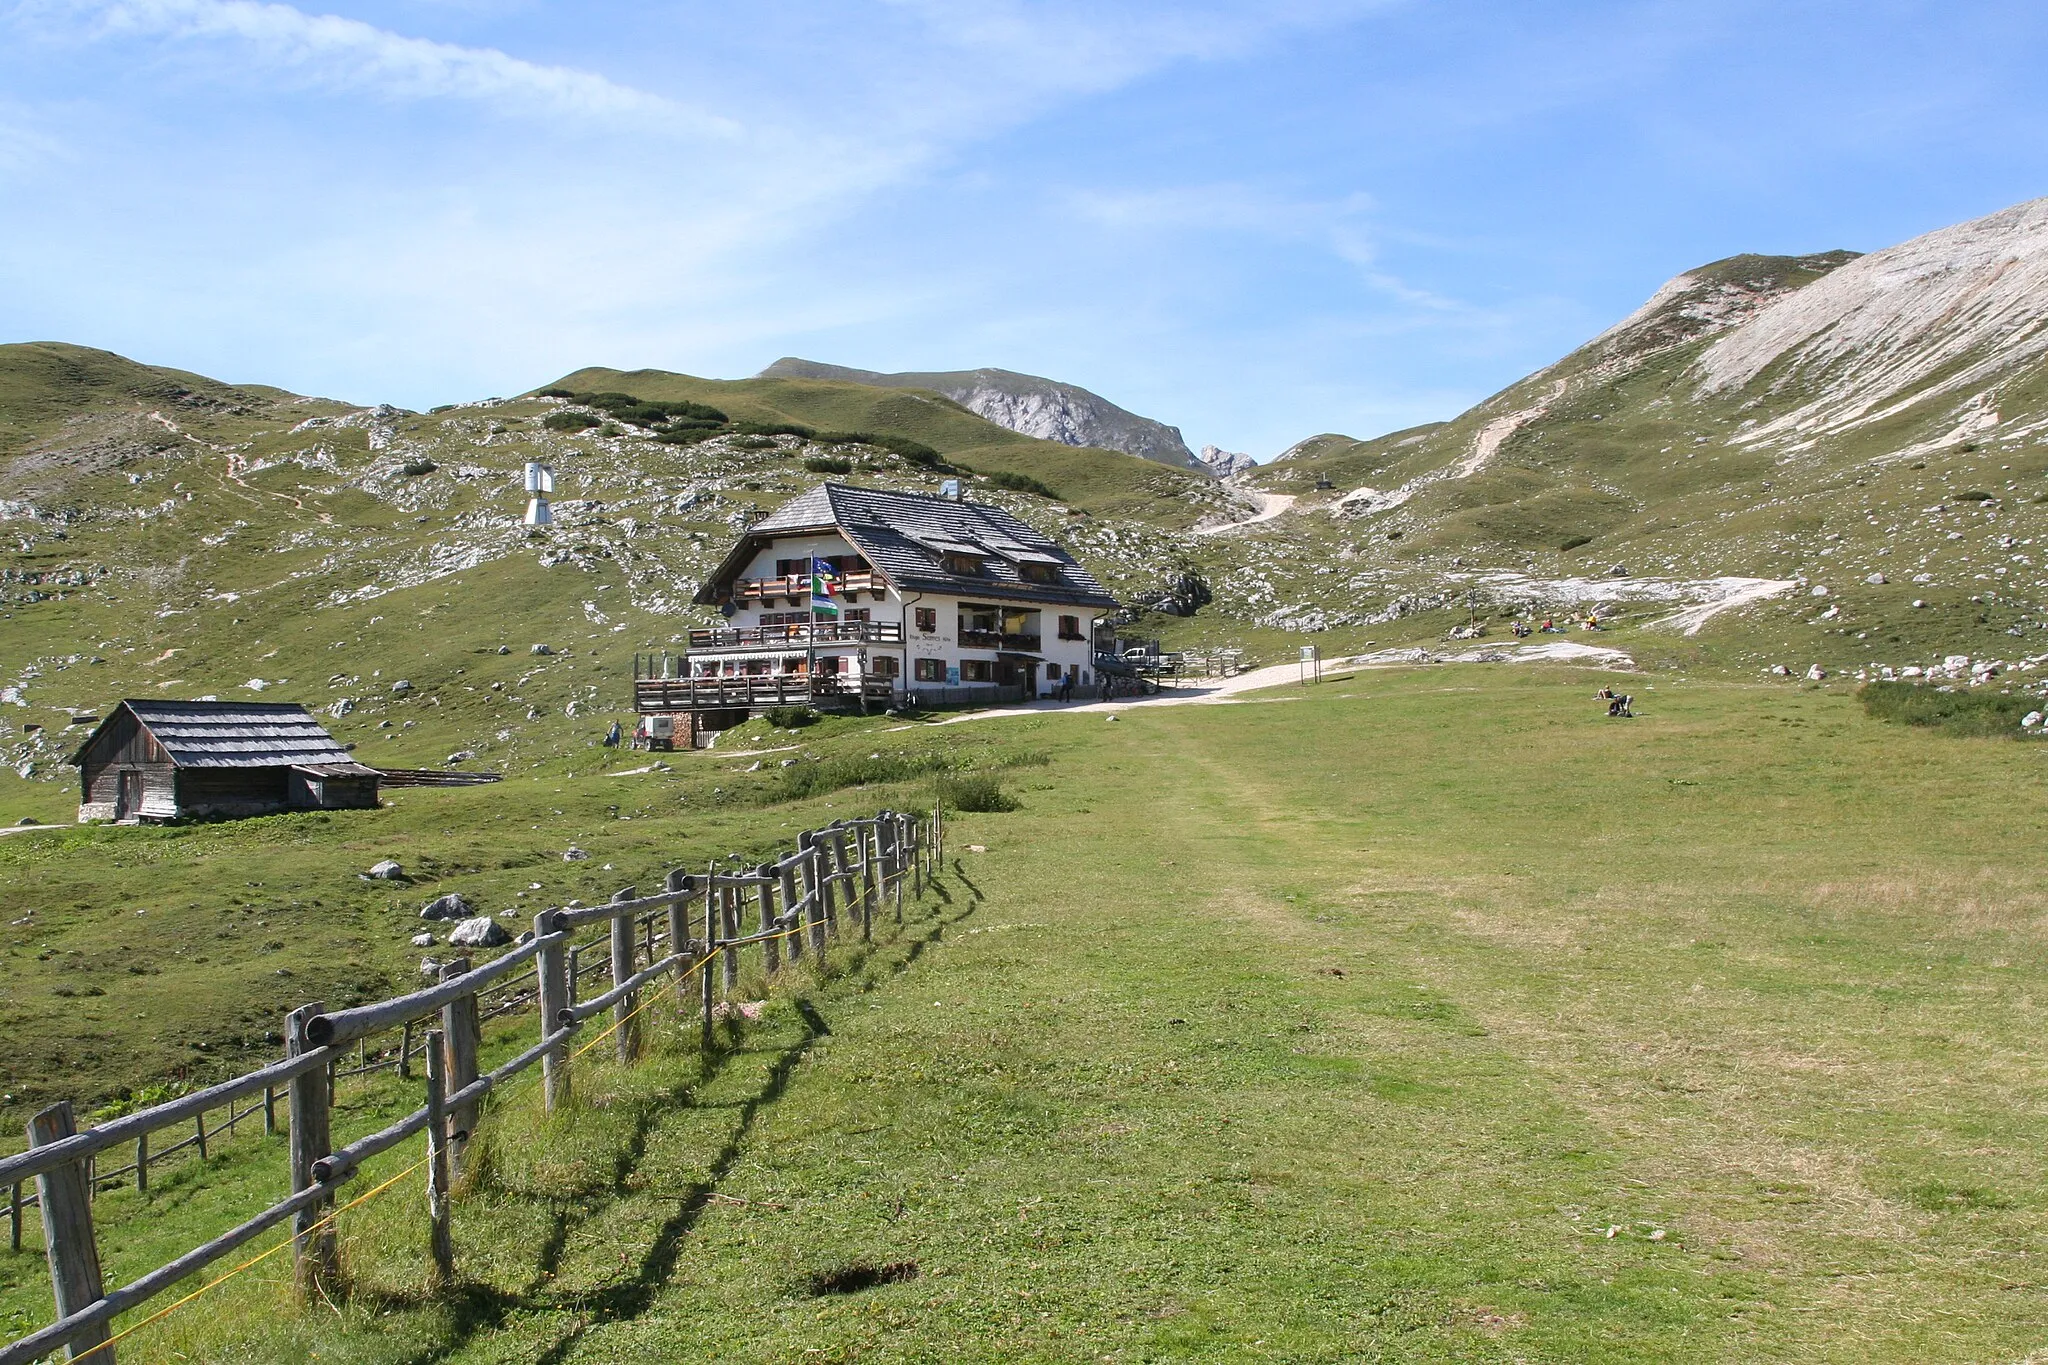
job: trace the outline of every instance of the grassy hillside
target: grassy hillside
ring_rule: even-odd
[[[983,473],[1012,472],[1038,478],[1064,499],[1098,514],[1116,515],[1168,527],[1186,526],[1219,502],[1207,476],[1117,452],[1067,446],[1011,432],[936,394],[837,381],[804,379],[707,380],[655,370],[620,371],[595,368],[576,371],[550,386],[580,392],[623,391],[642,398],[695,400],[755,421],[794,422],[824,430],[888,432],[910,436]]]
[[[416,1185],[349,1215],[343,1230],[357,1293],[340,1311],[281,1309],[280,1276],[246,1277],[155,1329],[145,1346],[202,1359],[400,1361],[719,1359],[1120,1360],[2016,1360],[2039,1340],[2028,1259],[2048,1210],[2035,1053],[2041,751],[1872,721],[1845,691],[1665,681],[1638,684],[1639,720],[1608,722],[1584,674],[1436,669],[1369,674],[1247,705],[970,724],[888,740],[1042,751],[1051,761],[1011,779],[1024,809],[957,824],[958,870],[908,928],[923,949],[886,948],[840,985],[791,985],[744,1047],[705,1073],[681,1029],[654,1066],[586,1072],[574,1117],[547,1125],[513,1102],[485,1124],[486,1173],[456,1204],[462,1290],[443,1305],[423,1298],[424,1229]],[[646,798],[603,857],[643,881],[664,838],[743,848],[820,808],[681,816]],[[168,1180],[145,1207],[127,1193],[102,1199],[118,1274],[174,1230],[231,1218],[234,1199]],[[247,1139],[217,1158],[211,1179],[252,1205],[275,1194]],[[34,1245],[0,1264],[0,1312],[43,1311]],[[563,791],[564,827],[599,840],[588,819],[627,779],[580,778]],[[913,1264],[896,1282],[844,1295],[816,1288],[832,1271]],[[434,819],[490,844],[480,805],[447,805]],[[367,1095],[345,1117],[353,1132],[380,1119]],[[700,790],[688,775],[648,779],[656,790]]]

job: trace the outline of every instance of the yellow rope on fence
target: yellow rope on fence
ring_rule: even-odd
[[[291,1246],[301,1234],[296,1232],[158,1311],[71,1358],[79,1361],[113,1347],[116,1343],[161,1320]],[[330,1211],[305,1231],[314,1233],[334,1223],[339,1216],[386,1192],[424,1167],[431,1158],[425,1157],[355,1199]],[[648,992],[634,1008],[570,1054],[571,1061],[600,1044],[656,1000],[656,993]],[[723,945],[710,951],[676,975],[676,988],[735,945]],[[759,944],[803,933],[805,926],[798,926],[750,941]]]
[[[295,1232],[290,1236],[146,1318],[135,1323],[104,1341],[72,1356],[72,1360],[81,1360],[107,1349],[136,1332],[161,1320],[182,1307],[273,1256],[292,1244],[300,1234]],[[382,1194],[426,1165],[428,1158],[424,1158],[348,1203],[333,1210],[314,1223],[306,1232],[316,1232],[333,1223],[340,1215]]]

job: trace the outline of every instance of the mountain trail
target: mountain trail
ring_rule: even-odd
[[[1259,509],[1256,514],[1243,520],[1228,522],[1217,525],[1197,527],[1191,533],[1198,536],[1212,536],[1238,530],[1275,519],[1290,510],[1298,500],[1297,495],[1285,494],[1251,493],[1259,502]]]

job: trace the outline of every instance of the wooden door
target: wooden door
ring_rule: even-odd
[[[126,769],[119,772],[116,809],[116,820],[125,820],[138,817],[143,799],[143,773],[135,769]]]

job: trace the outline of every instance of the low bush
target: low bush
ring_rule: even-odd
[[[774,449],[776,444],[771,437],[749,434],[737,436],[728,443],[736,449],[756,451]]]
[[[2025,734],[2020,722],[2027,713],[2041,708],[2040,698],[1961,688],[1945,691],[1921,683],[1874,681],[1859,688],[1857,695],[1869,717],[1885,722],[1940,729],[1949,734],[1970,737],[2016,738]]]
[[[733,423],[734,429],[743,435],[764,436],[793,435],[808,440],[816,438],[816,433],[813,428],[797,423],[766,423],[743,420]]]
[[[936,783],[936,798],[943,807],[951,811],[982,813],[1014,812],[1021,804],[1004,789],[996,777],[984,774],[943,774]]]
[[[407,462],[400,467],[400,474],[406,477],[418,477],[433,473],[439,467],[430,459],[418,459]]]
[[[779,729],[798,729],[815,723],[819,715],[809,708],[800,706],[781,706],[769,708],[764,712],[764,717],[773,726]]]
[[[1573,536],[1561,543],[1558,548],[1560,552],[1567,552],[1591,543],[1593,538],[1589,536]]]
[[[944,467],[943,458],[936,449],[910,438],[893,435],[876,435],[865,442],[889,450],[910,464],[931,468]]]
[[[999,471],[986,476],[996,486],[1010,491],[1040,496],[1049,499],[1058,500],[1059,496],[1054,490],[1036,478],[1024,474],[1008,471]]]
[[[655,439],[660,442],[673,445],[694,445],[719,434],[722,429],[715,427],[673,426],[657,433]]]
[[[793,800],[821,795],[846,788],[901,782],[944,771],[952,765],[946,756],[935,754],[910,755],[847,756],[800,763],[778,772],[764,795],[769,802]]]
[[[565,432],[571,432],[599,426],[601,421],[590,413],[572,410],[553,413],[543,419],[542,425],[547,429]]]
[[[572,399],[576,396],[573,391],[557,387],[551,387],[537,391],[533,396],[543,398]]]
[[[824,474],[847,474],[852,471],[853,465],[851,460],[843,457],[821,456],[807,457],[803,464],[808,472]]]

